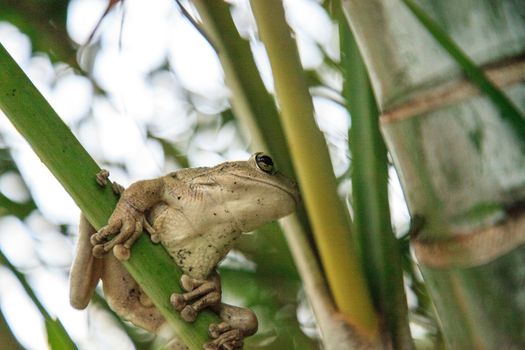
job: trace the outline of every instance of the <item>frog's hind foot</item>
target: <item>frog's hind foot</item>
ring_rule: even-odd
[[[211,324],[209,327],[209,333],[210,337],[215,339],[203,345],[203,350],[227,350],[242,349],[243,345],[243,333],[239,328],[234,328],[229,324],[225,322],[222,322],[218,324]]]
[[[256,316],[250,309],[230,305],[221,303],[219,307],[214,310],[219,316],[223,322],[216,324],[211,324],[208,329],[209,335],[213,340],[204,345],[204,350],[225,350],[242,349],[243,345],[243,339],[248,336],[252,335],[257,331],[258,323]]]
[[[211,307],[220,305],[221,297],[221,288],[218,276],[216,274],[207,280],[191,278],[187,275],[183,275],[181,278],[180,283],[182,287],[187,293],[172,293],[170,300],[175,309],[181,313],[181,317],[187,322],[193,322],[201,310],[207,307]]]

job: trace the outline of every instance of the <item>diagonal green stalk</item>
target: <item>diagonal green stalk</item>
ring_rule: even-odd
[[[116,204],[116,199],[109,186],[101,188],[96,184],[95,175],[101,170],[63,122],[2,45],[0,45],[0,108],[29,143],[35,152],[72,197],[90,222],[96,228],[100,228],[106,223]],[[170,305],[169,298],[172,292],[182,292],[178,282],[182,272],[161,246],[151,244],[145,234],[133,246],[131,257],[124,265],[157,307],[185,344],[192,350],[200,349],[208,339],[207,328],[210,323],[218,322],[218,318],[209,311],[202,312],[195,323],[191,325],[183,321]]]
[[[387,151],[379,129],[379,112],[364,63],[349,27],[341,10],[339,14],[341,50],[341,65],[343,69],[343,94],[352,118],[352,125],[349,135],[349,139],[352,158],[352,199],[354,231],[360,246],[361,259],[376,307],[383,316],[385,328],[394,349],[414,349],[408,323],[408,311],[404,289],[400,250],[391,226],[390,210],[388,198],[388,172]]]
[[[261,39],[265,45],[271,64],[277,98],[282,111],[282,123],[293,158],[293,163],[298,175],[305,203],[330,289],[339,310],[357,330],[373,339],[377,337],[377,319],[358,259],[355,254],[356,250],[350,237],[347,215],[337,195],[337,185],[324,138],[317,126],[314,117],[313,104],[309,94],[296,46],[286,22],[282,3],[277,0],[252,0],[251,3]]]
[[[45,307],[40,301],[27,281],[25,275],[18,270],[8,259],[0,249],[0,264],[8,268],[17,279],[27,294],[44,318],[48,337],[48,343],[52,349],[61,350],[72,350],[77,348],[67,332],[59,320],[51,316]]]
[[[441,45],[456,61],[466,74],[479,88],[483,92],[487,94],[494,104],[500,111],[500,116],[508,121],[508,122],[516,131],[518,138],[525,142],[525,117],[509,98],[496,86],[489,80],[485,74],[452,39],[435,21],[412,0],[402,0],[414,15]]]

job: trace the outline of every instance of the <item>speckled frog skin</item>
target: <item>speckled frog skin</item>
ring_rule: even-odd
[[[80,232],[76,258],[72,268],[70,281],[71,303],[74,307],[82,309],[88,304],[98,280],[102,278],[105,294],[109,304],[115,311],[139,326],[155,332],[159,330],[164,321],[160,314],[151,304],[136,283],[118,261],[128,259],[133,244],[144,229],[149,233],[153,242],[160,242],[184,272],[181,284],[186,293],[172,295],[171,302],[185,320],[192,322],[203,308],[208,307],[217,312],[224,322],[210,326],[210,334],[214,340],[205,345],[204,349],[242,349],[242,338],[255,332],[257,328],[256,316],[249,310],[220,303],[220,282],[215,268],[232,247],[237,238],[244,232],[249,232],[268,222],[285,216],[294,211],[299,199],[299,193],[296,184],[277,172],[270,157],[261,153],[256,153],[246,161],[226,162],[210,168],[193,168],[180,170],[159,178],[136,182],[122,192],[118,203],[106,226],[96,233],[85,219],[81,218]],[[113,250],[114,255],[105,254]]]

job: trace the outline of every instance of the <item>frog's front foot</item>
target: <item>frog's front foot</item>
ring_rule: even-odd
[[[112,250],[115,256],[120,260],[127,260],[130,255],[130,248],[142,233],[144,228],[153,233],[151,226],[147,222],[143,213],[137,210],[125,202],[121,201],[111,216],[107,225],[102,228],[96,233],[91,236],[91,242],[93,246],[92,252],[94,256],[100,258],[105,254]]]
[[[221,289],[219,277],[216,273],[208,280],[191,278],[187,275],[182,275],[180,283],[186,293],[173,293],[170,298],[170,300],[175,309],[180,312],[183,319],[188,322],[193,322],[201,310],[207,307],[211,307],[219,305],[221,300]]]

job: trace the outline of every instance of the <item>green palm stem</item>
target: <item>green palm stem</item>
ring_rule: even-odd
[[[379,129],[379,113],[369,79],[357,45],[341,11],[340,13],[341,64],[344,78],[343,93],[352,118],[349,140],[352,157],[352,200],[354,232],[359,243],[362,262],[375,305],[384,319],[384,325],[388,340],[394,349],[414,349],[408,322],[408,309],[404,290],[403,275],[401,264],[400,247],[392,229],[388,196],[388,170],[387,151]]]
[[[91,224],[97,229],[105,225],[116,204],[116,198],[109,186],[100,189],[95,180],[95,175],[101,170],[56,113],[1,44],[0,47],[0,108],[10,120],[20,133],[29,143],[35,152],[75,201]],[[199,350],[208,339],[207,332],[208,324],[219,321],[216,315],[208,311],[203,311],[194,324],[185,323],[173,309],[169,301],[172,292],[182,292],[179,282],[181,271],[164,249],[159,245],[153,245],[144,234],[133,246],[131,258],[123,264],[150,298],[182,340],[192,350]]]
[[[261,39],[265,45],[271,64],[277,98],[282,112],[282,122],[299,179],[306,207],[311,223],[323,266],[332,295],[339,310],[359,333],[375,340],[377,336],[377,319],[357,256],[355,247],[350,237],[347,215],[337,195],[337,186],[324,137],[315,123],[312,100],[309,94],[296,47],[285,19],[282,2],[274,0],[253,0],[251,3]]]

